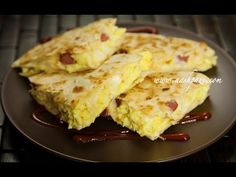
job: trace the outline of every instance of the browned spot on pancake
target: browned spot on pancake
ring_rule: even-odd
[[[106,72],[101,75],[103,77],[107,77],[109,74]]]
[[[192,46],[188,43],[185,42],[180,45],[183,47],[190,47]]]
[[[173,42],[174,38],[172,37],[168,37],[169,41],[169,42]]]
[[[165,47],[169,44],[165,41],[163,39],[161,42],[160,40],[160,45],[164,47]]]
[[[98,72],[104,72],[104,70],[100,69],[99,68]]]
[[[179,55],[177,56],[180,61],[182,61],[187,62],[189,58],[189,56]]]
[[[172,46],[170,47],[174,50],[178,50],[179,48],[179,46]]]
[[[133,37],[129,35],[127,35],[124,40],[123,43],[124,46],[127,46],[128,45],[130,40],[133,40]]]
[[[122,62],[120,61],[115,61],[114,63],[118,64]]]
[[[150,80],[149,81],[153,82],[154,80],[152,77],[148,76],[144,79],[146,80]]]
[[[95,80],[99,79],[95,77],[91,75],[87,77],[91,80]]]
[[[146,114],[150,113],[152,111],[153,107],[149,105],[145,106],[144,108],[140,108],[142,109],[140,110]]]
[[[148,100],[153,99],[151,98],[153,97],[149,96],[145,98],[147,99],[145,100]]]
[[[171,60],[169,60],[165,61],[166,64],[170,64],[171,62]]]
[[[78,93],[83,91],[84,89],[84,87],[78,86],[80,87],[76,86],[75,86],[72,91],[74,93]]]
[[[121,104],[121,100],[117,98],[115,99],[117,107],[119,107]]]
[[[201,43],[200,41],[200,47],[207,47],[207,44],[206,43],[202,41]]]
[[[150,89],[148,90],[147,91],[147,96],[148,94],[147,98],[151,98],[150,99],[154,97],[157,93],[154,91],[156,90]]]
[[[124,93],[119,96],[122,98],[123,98],[127,95]]]
[[[71,106],[74,108],[76,105],[76,101],[74,100],[71,101]]]
[[[158,98],[157,100],[159,105],[164,105],[166,103],[162,101],[161,100],[160,102]]]
[[[175,85],[176,89],[181,89],[183,86],[183,84],[177,84]],[[177,83],[176,81],[175,83]]]
[[[113,54],[127,54],[129,52],[125,49],[120,49]]]
[[[194,80],[193,84],[201,84],[199,82],[195,81]]]
[[[99,78],[95,77],[91,75],[87,77],[92,81],[90,82],[92,82],[96,84],[101,84],[102,82],[102,78],[101,77]]]
[[[97,84],[101,84],[102,82],[102,80],[98,79],[100,80],[94,80],[93,82]]]
[[[166,91],[170,89],[171,88],[163,88],[162,91]]]
[[[150,38],[150,39],[142,37],[143,36],[138,36],[137,39],[137,41],[140,41],[136,44],[135,48],[141,48],[148,44],[152,45],[150,46],[155,46],[156,44],[155,40],[154,42],[153,39]]]
[[[66,83],[66,81],[64,79],[63,81],[57,82],[56,81],[55,85],[62,85]]]

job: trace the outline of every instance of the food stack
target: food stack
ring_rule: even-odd
[[[205,71],[216,65],[217,58],[213,49],[203,42],[157,34],[139,33],[135,33],[127,32],[127,29],[116,26],[116,19],[109,18],[96,21],[83,27],[72,29],[47,40],[37,45],[22,56],[13,63],[12,67],[21,69],[20,75],[28,78],[32,86],[30,92],[33,97],[38,103],[46,108],[49,112],[58,117],[63,121],[68,123],[68,128],[80,130],[89,126],[106,110],[108,114],[115,122],[136,132],[141,136],[145,136],[152,140],[156,140],[167,129],[183,118],[185,114],[191,111],[199,105],[209,96],[210,80],[206,75],[195,71]]]

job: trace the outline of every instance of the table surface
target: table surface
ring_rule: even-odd
[[[236,40],[235,36],[236,30],[236,16],[221,16],[213,15],[209,16],[197,15],[11,15],[9,16],[0,16],[0,86],[2,85],[2,81],[4,74],[9,68],[12,61],[36,44],[38,40],[44,37],[52,36],[71,28],[86,24],[100,18],[113,17],[117,17],[119,22],[132,21],[139,21],[161,23],[175,26],[189,30],[207,38],[213,41],[223,48],[236,60]],[[56,156],[40,148],[21,135],[13,126],[6,117],[0,106],[0,162],[27,162],[68,163],[68,160]],[[197,162],[213,163],[216,162],[236,162],[236,126],[234,126],[225,136],[215,143],[202,151],[176,161],[176,163]]]

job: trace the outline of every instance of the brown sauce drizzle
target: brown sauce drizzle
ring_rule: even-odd
[[[89,133],[77,134],[73,136],[73,140],[76,142],[85,143],[101,141],[110,140],[143,140],[148,139],[146,137],[142,137],[135,133],[129,130],[112,130],[108,131],[90,132]],[[163,134],[158,138],[164,141],[168,140],[169,141],[186,141],[190,139],[189,135],[185,133],[175,133],[171,134]]]
[[[48,111],[44,108],[42,107],[38,107],[32,114],[32,116],[33,120],[34,120],[42,125],[49,127],[56,128],[62,128],[67,131],[72,132],[74,133],[72,137],[74,141],[82,143],[95,142],[99,141],[112,140],[143,140],[147,139],[146,137],[142,137],[137,134],[138,133],[133,132],[128,129],[112,130],[100,131],[82,130],[78,131],[73,129],[67,129],[68,125],[68,124],[62,121],[57,117],[50,121],[43,116],[43,112],[44,113]],[[191,123],[199,121],[203,121],[207,120],[211,118],[211,113],[207,112],[203,112],[199,113],[193,113],[187,114],[184,118],[180,120],[178,124],[184,124]],[[159,139],[165,141],[186,141],[190,139],[190,136],[186,133],[181,132],[181,133],[164,134],[160,135]]]
[[[61,119],[57,116],[53,116],[53,119],[45,118],[48,117],[43,115],[43,114],[48,112],[47,111],[44,107],[41,106],[37,108],[33,111],[32,116],[33,120],[34,120],[38,123],[45,126],[55,128],[64,128],[68,127],[66,123],[60,120]]]
[[[199,121],[204,121],[210,119],[212,115],[211,114],[210,112],[203,112],[199,113],[192,113],[185,115],[183,119],[180,120],[178,124],[184,124],[191,123]]]
[[[182,133],[182,132],[180,133],[165,134],[160,135],[160,136],[159,138],[164,141],[168,140],[169,141],[187,141],[191,138],[190,137],[187,133]]]
[[[158,30],[154,27],[150,26],[141,26],[139,27],[135,27],[129,28],[128,27],[127,32],[138,33],[148,33],[155,34],[159,34]]]

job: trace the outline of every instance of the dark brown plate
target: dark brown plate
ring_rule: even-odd
[[[210,120],[191,124],[174,126],[167,130],[167,132],[188,132],[191,138],[188,142],[163,142],[159,140],[154,142],[147,140],[142,141],[136,140],[121,140],[100,142],[84,144],[78,144],[73,141],[68,133],[62,130],[43,126],[31,119],[31,114],[37,105],[28,93],[29,87],[27,80],[19,76],[16,70],[10,70],[5,77],[2,87],[2,101],[4,110],[12,123],[19,131],[33,142],[49,151],[70,159],[84,161],[99,161],[132,162],[151,161],[160,162],[173,160],[190,155],[208,146],[216,141],[227,132],[231,128],[235,121],[236,117],[236,111],[235,107],[236,93],[235,95],[236,85],[235,81],[236,75],[236,65],[232,58],[223,50],[217,45],[190,32],[173,27],[168,26],[143,23],[127,23],[120,26],[131,27],[149,25],[155,26],[161,34],[181,37],[208,42],[211,47],[215,49],[218,56],[218,66],[205,73],[210,77],[216,77],[224,79],[222,84],[213,84],[210,91],[210,97],[200,106],[193,112],[204,111],[210,111],[213,116]],[[98,128],[110,129],[117,127],[113,122],[100,119],[93,124],[91,129]]]

